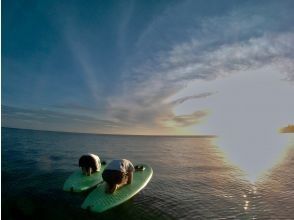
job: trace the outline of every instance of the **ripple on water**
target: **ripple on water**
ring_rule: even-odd
[[[294,146],[291,146],[288,151],[283,161],[281,162],[271,170],[256,184],[257,188],[255,202],[256,209],[254,211],[258,219],[293,219],[294,213],[294,187],[293,183],[294,177]]]
[[[22,213],[22,219],[80,219],[145,219],[264,219],[290,219],[294,216],[293,207],[294,151],[290,149],[285,160],[269,172],[267,176],[254,185],[243,179],[242,173],[235,167],[226,162],[220,151],[206,138],[134,137],[82,135],[47,132],[16,131],[12,129],[3,136],[5,143],[2,147],[2,186],[4,219],[16,218],[13,213]],[[80,205],[89,193],[73,194],[62,192],[62,186],[65,180],[76,167],[79,156],[86,152],[98,153],[101,158],[107,159],[122,157],[128,158],[135,163],[143,162],[149,164],[153,167],[154,175],[147,187],[129,201],[102,214],[93,214],[81,209]],[[26,202],[29,206],[19,206]]]

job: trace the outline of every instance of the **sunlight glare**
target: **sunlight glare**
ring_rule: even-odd
[[[191,131],[198,134],[213,134],[218,136],[217,144],[226,154],[231,162],[241,168],[248,175],[248,179],[253,182],[276,163],[280,158],[287,144],[287,138],[278,132],[280,128],[288,124],[293,120],[294,104],[290,97],[294,97],[294,87],[288,82],[282,79],[283,75],[279,74],[278,70],[273,66],[268,66],[252,71],[242,71],[229,77],[217,79],[213,81],[199,81],[192,82],[184,89],[170,99],[175,99],[204,92],[214,92],[215,94],[203,99],[199,99],[189,100],[175,107],[174,111],[176,115],[190,114],[196,110],[209,109],[210,113],[204,123],[194,125],[189,127]]]

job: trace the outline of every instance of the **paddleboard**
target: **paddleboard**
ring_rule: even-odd
[[[102,177],[102,173],[106,166],[106,164],[101,164],[101,168],[99,172],[96,172],[92,174],[89,176],[84,175],[80,169],[69,176],[67,180],[65,182],[63,186],[63,190],[65,191],[76,192],[81,192],[89,189],[95,187],[95,186],[103,181]]]
[[[148,183],[153,175],[153,171],[151,167],[147,165],[141,164],[138,166],[143,166],[144,169],[136,170],[133,175],[133,180],[131,184],[124,185],[123,187],[117,190],[111,194],[105,192],[107,186],[105,182],[97,186],[87,197],[83,203],[82,206],[83,209],[87,209],[93,212],[97,212],[99,213],[105,211],[123,203],[128,200],[142,190]]]

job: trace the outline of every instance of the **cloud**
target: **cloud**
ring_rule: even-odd
[[[187,20],[187,12],[196,5],[194,1],[185,1],[181,4],[173,5],[167,8],[165,12],[151,23],[142,36],[143,40],[138,40],[138,51],[144,51],[146,45],[154,49],[152,54],[141,62],[134,61],[132,68],[125,71],[125,78],[135,84],[140,84],[150,78],[163,81],[171,86],[179,85],[188,81],[196,79],[211,80],[223,75],[237,71],[242,69],[255,68],[277,60],[281,62],[289,58],[293,59],[293,29],[290,28],[294,18],[291,12],[287,7],[287,4],[277,4],[271,1],[266,5],[260,4],[249,6],[245,4],[238,8],[233,9],[224,14],[215,16],[204,16],[200,17],[195,13],[195,18],[190,16]],[[164,29],[166,32],[166,38],[162,41],[156,31]],[[174,19],[174,14],[177,14],[177,19],[186,21],[181,25],[176,22],[167,22]],[[162,46],[159,50],[154,44],[154,37],[161,45],[169,44],[168,48]],[[176,30],[186,36],[184,39],[176,36],[171,29]],[[137,55],[146,58],[150,51],[145,50],[146,55],[137,54]],[[153,45],[148,42],[153,41]],[[289,14],[288,18],[285,14]]]
[[[73,113],[77,114],[81,113],[95,116],[103,114],[104,111],[105,113],[106,107],[101,105],[98,107],[93,107],[76,102],[63,102],[65,103],[61,103],[53,105],[50,106],[50,109],[52,109],[58,112],[62,111],[63,112]]]
[[[293,59],[293,32],[289,29],[278,32],[273,28],[280,25],[285,20],[273,22],[272,19],[268,20],[267,14],[257,12],[262,12],[262,8],[256,9],[252,12],[252,8],[234,10],[226,15],[203,19],[194,25],[192,22],[187,21],[187,29],[192,29],[188,39],[180,39],[176,42],[171,40],[169,49],[154,51],[153,55],[136,66],[126,71],[124,75],[127,86],[132,88],[137,87],[139,91],[146,88],[148,86],[151,93],[163,92],[168,84],[169,88],[182,87],[187,81],[197,79],[212,80],[218,77],[227,75],[237,71],[251,68],[254,69],[272,62],[281,63],[286,63],[292,66],[288,59]],[[163,17],[157,18],[161,21],[154,21],[152,25],[161,28],[162,20],[167,19],[172,16],[167,13]],[[282,72],[286,72],[290,80],[293,73],[288,71],[293,67],[283,68]],[[147,35],[156,34],[149,30]],[[274,16],[277,17],[281,12]],[[183,16],[181,13],[177,16]]]
[[[211,7],[206,3],[186,0],[159,4],[161,6],[153,6],[146,19],[138,20],[137,15],[146,13],[150,8],[132,1],[129,5],[110,6],[112,11],[119,12],[114,16],[106,11],[100,14],[94,10],[84,19],[79,20],[80,11],[73,6],[69,8],[65,5],[59,9],[53,26],[60,28],[64,46],[63,50],[69,52],[75,62],[73,66],[74,75],[69,71],[63,76],[66,80],[70,77],[81,79],[73,82],[72,89],[64,91],[67,97],[59,97],[56,91],[56,96],[60,99],[58,105],[54,105],[55,95],[50,104],[51,112],[31,110],[12,115],[20,120],[20,114],[28,121],[33,120],[44,125],[44,120],[36,117],[55,118],[61,118],[72,126],[77,127],[70,119],[75,117],[75,121],[82,121],[84,128],[88,123],[89,128],[101,131],[103,126],[113,128],[112,132],[143,132],[151,130],[158,131],[172,132],[172,127],[167,128],[165,121],[171,121],[176,126],[183,127],[198,123],[196,115],[178,115],[174,112],[174,108],[189,101],[200,103],[214,93],[209,89],[195,93],[190,93],[173,100],[169,99],[194,81],[214,81],[244,71],[254,70],[271,64],[279,68],[280,72],[284,74],[284,79],[290,82],[294,82],[294,31],[292,27],[294,16],[292,12],[293,3],[289,2],[278,3],[274,1],[260,2],[251,1],[231,3],[217,3]],[[37,83],[41,89],[49,82],[42,77],[43,84]],[[87,88],[75,91],[75,87],[80,88],[83,82]],[[61,126],[58,120],[50,120],[49,125],[56,121],[56,126]],[[56,87],[47,87],[50,92]],[[197,110],[203,111],[199,103]],[[59,88],[70,88],[63,85]],[[78,98],[80,103],[74,103]],[[34,114],[30,118],[27,114]],[[87,8],[81,8],[85,12]]]
[[[174,116],[168,120],[166,120],[166,124],[170,125],[174,127],[186,127],[199,123],[201,119],[207,115],[208,114],[204,111],[197,111],[193,113],[188,115],[184,115]]]
[[[207,90],[212,89],[218,91],[217,95],[211,96],[206,99],[187,101],[176,107],[174,111],[176,115],[190,114],[200,107],[209,109],[209,117],[205,118],[205,123],[200,123],[195,126],[191,126],[190,130],[204,134],[213,134],[218,135],[217,145],[228,155],[228,159],[246,172],[249,176],[250,180],[255,180],[262,172],[271,167],[286,144],[287,137],[278,133],[278,129],[287,124],[292,122],[294,109],[292,98],[294,94],[293,85],[280,79],[278,67],[273,63],[254,70],[250,69],[240,72],[224,79],[220,78],[215,80],[202,82],[196,81],[191,83],[184,89],[173,96],[175,100],[182,96],[186,96],[191,93],[198,94],[206,88]],[[262,156],[266,154],[266,159]]]
[[[209,51],[205,51],[200,55],[197,49],[197,45],[191,45],[188,47],[177,47],[170,57],[166,60],[164,65],[172,67],[166,70],[166,74],[170,79],[177,80],[188,80],[199,79],[210,80],[221,76],[225,76],[241,70],[254,69],[264,66],[270,63],[277,63],[277,64],[285,62],[290,58],[293,60],[294,33],[284,33],[280,34],[266,35],[258,38],[251,38],[246,41],[227,45],[225,44],[220,46],[214,50]],[[180,54],[185,54],[190,57],[189,60],[180,60],[184,58]],[[294,74],[284,69],[289,75]],[[181,65],[183,61],[185,65]]]
[[[194,99],[205,98],[214,94],[216,93],[209,92],[205,92],[207,93],[202,93],[197,95],[182,97],[171,102],[169,103],[172,105],[178,105],[183,103],[189,100]]]
[[[113,121],[100,119],[96,117],[58,112],[42,109],[26,109],[2,105],[2,120],[3,126],[11,127],[30,128],[30,129],[53,130],[87,132],[95,132],[111,131],[111,129],[116,128],[121,126],[120,124]]]
[[[90,58],[90,54],[86,51],[80,41],[77,37],[76,29],[75,31],[69,24],[66,29],[67,29],[64,33],[65,38],[71,52],[71,54],[80,66],[81,68],[80,74],[82,74],[86,84],[95,103],[98,103],[101,97],[101,86],[98,82],[98,78],[96,76],[101,70],[99,69],[89,62]]]
[[[287,26],[292,22],[289,17],[282,15],[291,12],[283,5],[277,5],[272,2],[266,5],[247,6],[231,9],[222,14],[215,16],[203,16],[188,20],[182,9],[192,7],[193,1],[186,1],[182,4],[168,6],[163,14],[155,18],[141,35],[136,44],[138,51],[134,56],[129,58],[127,68],[123,70],[122,87],[122,93],[117,97],[109,97],[109,113],[121,121],[127,121],[133,124],[144,124],[148,126],[163,126],[161,122],[173,118],[175,127],[189,125],[190,118],[187,119],[187,123],[179,123],[186,120],[186,115],[177,119],[173,108],[191,99],[205,98],[213,93],[209,89],[198,95],[192,95],[178,98],[167,105],[166,100],[195,80],[209,81],[229,76],[244,71],[256,70],[270,64],[280,68],[280,72],[284,74],[284,78],[289,81],[294,80],[294,31]],[[178,23],[172,21],[175,13],[180,20],[186,20],[182,26],[177,27]],[[187,36],[180,37],[172,32],[176,29]],[[166,34],[156,33],[162,29],[166,30]],[[197,124],[197,120],[190,121]],[[161,48],[156,46],[162,44]],[[164,40],[160,39],[165,36]]]

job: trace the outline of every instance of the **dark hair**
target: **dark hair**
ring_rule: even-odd
[[[79,167],[85,167],[87,170],[90,166],[94,172],[95,171],[97,170],[96,163],[95,159],[92,156],[88,155],[84,155],[80,157],[79,162]]]
[[[116,189],[116,185],[118,184],[112,183],[108,183],[109,191],[113,193]]]

